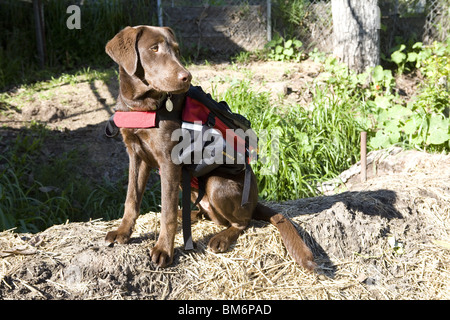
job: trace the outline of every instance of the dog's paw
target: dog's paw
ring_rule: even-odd
[[[124,244],[128,242],[130,238],[130,233],[128,232],[121,232],[118,228],[118,230],[108,232],[105,238],[105,242],[108,244],[112,244],[116,242],[122,244]]]
[[[166,251],[168,250],[165,250],[156,245],[151,251],[150,253],[153,264],[154,263],[158,266],[162,268],[166,267],[172,263],[173,261],[173,256]]]
[[[208,245],[209,249],[215,253],[222,253],[226,252],[229,248],[231,244],[231,242],[229,238],[220,234],[219,234],[215,236],[210,240]]]

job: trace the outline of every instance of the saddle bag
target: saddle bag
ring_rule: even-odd
[[[233,113],[225,101],[217,102],[208,94],[203,91],[201,87],[192,86],[187,93],[185,105],[182,114],[182,126],[178,136],[172,137],[180,141],[172,151],[172,159],[179,164],[183,164],[183,189],[182,208],[183,232],[186,250],[193,249],[193,245],[190,230],[190,222],[191,206],[190,201],[191,185],[199,190],[199,196],[194,206],[199,203],[205,191],[203,177],[212,172],[235,174],[245,171],[244,186],[241,205],[245,206],[248,202],[251,179],[251,169],[249,163],[256,158],[257,142],[257,136],[251,128],[251,122],[240,114]]]

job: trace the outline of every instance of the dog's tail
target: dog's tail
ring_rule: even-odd
[[[309,270],[314,270],[316,266],[311,250],[306,245],[294,226],[290,220],[281,214],[276,212],[270,208],[259,203],[258,202],[253,214],[253,219],[266,221],[277,227],[281,235],[282,240],[288,252],[295,261],[300,265]]]

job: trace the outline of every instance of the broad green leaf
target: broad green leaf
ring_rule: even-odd
[[[423,43],[421,42],[416,42],[412,47],[412,49],[422,49],[423,45]]]
[[[384,126],[385,124],[389,119],[389,114],[388,110],[384,110],[380,112],[377,118],[377,120],[380,126]]]
[[[398,133],[399,131],[399,120],[397,119],[393,119],[389,121],[388,121],[384,127],[385,127],[385,131],[390,134],[393,133]]]
[[[375,101],[376,105],[380,108],[385,109],[389,108],[391,105],[391,101],[392,97],[388,96],[377,96],[375,99]]]
[[[444,128],[440,128],[438,129],[431,129],[430,133],[427,139],[427,143],[430,144],[438,145],[444,143],[449,140],[450,140],[450,134],[443,129]]]
[[[402,52],[398,51],[395,51],[391,56],[391,60],[397,64],[398,65],[405,61],[406,57],[406,54]]]
[[[429,58],[431,55],[432,54],[430,50],[421,50],[418,54],[418,61],[423,61]]]
[[[411,115],[412,115],[412,111],[400,105],[396,105],[390,109],[389,112],[390,116],[394,118],[400,118],[407,117]]]
[[[300,48],[303,44],[300,40],[295,40],[294,39],[293,44],[296,48]]]
[[[400,141],[400,133],[397,129],[397,131],[390,132],[389,137],[389,142],[392,144],[394,144]]]
[[[369,143],[372,148],[376,149],[389,147],[389,137],[382,131],[378,131],[375,136],[375,137],[371,138]]]
[[[284,49],[283,54],[288,57],[290,58],[294,53],[294,49],[292,48],[287,48],[289,49]]]
[[[413,62],[417,61],[418,55],[416,52],[409,52],[407,56],[407,61],[409,62]]]
[[[359,74],[355,77],[357,77],[357,81],[361,84],[365,84],[366,81],[369,75],[369,74],[365,72],[360,74]]]
[[[449,119],[445,119],[441,116],[436,114],[434,114],[431,116],[430,123],[430,130],[432,130],[435,128],[443,128],[447,130],[448,130],[449,126]]]
[[[291,47],[293,43],[293,41],[291,40],[287,40],[284,45],[284,46],[286,49],[291,48]]]
[[[414,119],[415,118],[413,118],[406,120],[405,124],[402,129],[406,133],[404,134],[410,135],[416,132],[418,126]]]
[[[372,78],[374,82],[379,82],[383,81],[384,77],[384,71],[382,66],[378,65],[373,70]]]
[[[450,139],[449,128],[450,123],[449,119],[445,119],[439,115],[433,114],[430,120],[429,133],[429,135],[427,139],[427,143],[432,144],[438,145],[443,143],[449,140]]]

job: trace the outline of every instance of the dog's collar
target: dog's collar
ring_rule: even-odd
[[[150,128],[154,128],[158,126],[159,121],[164,120],[181,120],[181,116],[182,108],[177,107],[176,110],[173,110],[174,106],[172,100],[171,102],[172,94],[170,93],[163,93],[162,97],[158,100],[157,109],[152,111],[137,111],[127,104],[122,99],[121,101],[129,110],[116,110],[114,114],[108,119],[105,129],[106,136],[112,138],[118,135],[120,128],[137,129]]]
[[[152,128],[156,127],[156,111],[140,111],[132,112],[116,111],[115,116],[114,114],[113,120],[115,124],[118,128],[133,128],[137,129],[144,128]]]
[[[167,100],[171,101],[170,100],[173,94],[164,92],[163,93],[156,103],[156,109],[151,111],[155,111],[159,110],[165,106],[168,101]],[[131,111],[135,112],[138,111],[128,104],[122,99],[123,104]],[[168,110],[169,112],[172,110]]]

